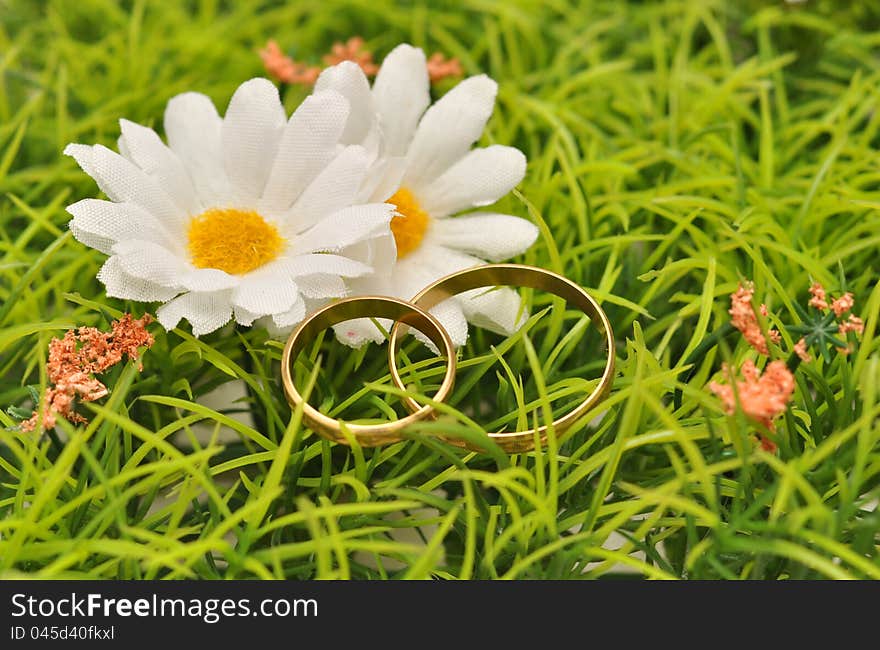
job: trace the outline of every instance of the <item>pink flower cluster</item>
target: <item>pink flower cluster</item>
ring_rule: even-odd
[[[91,402],[106,396],[108,392],[107,387],[94,376],[105,371],[127,357],[132,360],[139,359],[139,347],[150,347],[153,343],[153,337],[145,328],[154,319],[147,313],[138,320],[127,314],[112,324],[110,333],[91,327],[82,327],[75,330],[68,330],[62,339],[54,338],[50,341],[47,369],[49,381],[52,385],[46,392],[42,400],[44,411],[35,410],[34,414],[21,425],[23,431],[32,431],[38,428],[48,429],[54,427],[59,415],[72,422],[83,423],[87,420],[74,410],[76,400]]]
[[[746,360],[740,370],[742,380],[737,380],[732,370],[725,365],[723,372],[731,378],[731,384],[710,383],[708,388],[721,399],[724,411],[729,415],[734,415],[738,404],[744,414],[772,433],[776,430],[774,419],[785,412],[795,390],[795,378],[783,361],[774,361],[768,364],[762,373],[751,360]],[[776,444],[761,434],[761,444],[764,449],[772,452],[776,451]]]
[[[280,82],[290,84],[313,85],[322,71],[321,66],[311,66],[284,55],[276,41],[270,39],[259,53],[267,73],[271,77]],[[326,66],[332,66],[345,61],[352,61],[359,65],[367,76],[372,76],[378,73],[379,67],[373,60],[372,52],[364,49],[364,39],[355,35],[344,43],[335,42],[330,52],[322,58]],[[436,52],[427,60],[427,69],[431,82],[435,83],[445,78],[461,76],[463,73],[461,65],[457,58],[447,59],[442,53]]]
[[[774,343],[779,343],[781,338],[779,332],[775,330],[768,330],[766,337],[760,326],[752,304],[754,292],[754,286],[750,283],[740,284],[735,293],[731,295],[731,307],[729,312],[733,326],[740,331],[748,343],[761,354],[769,355],[767,338]],[[762,304],[760,308],[762,315],[766,317],[769,313],[766,306]]]

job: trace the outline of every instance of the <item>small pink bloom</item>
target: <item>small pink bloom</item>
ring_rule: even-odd
[[[839,332],[841,336],[845,336],[849,332],[853,332],[860,335],[864,332],[864,323],[862,319],[854,315],[850,314],[848,320],[840,323]]]
[[[289,84],[313,85],[321,72],[320,68],[297,62],[283,54],[275,40],[270,40],[264,49],[258,51],[268,75],[278,81]]]
[[[759,308],[760,312],[763,317],[769,317],[769,310],[766,304],[762,303]]]
[[[50,342],[47,374],[52,385],[43,396],[43,413],[35,411],[32,417],[21,423],[22,431],[32,431],[39,427],[46,429],[54,427],[59,415],[72,422],[83,423],[88,420],[74,411],[74,407],[77,399],[84,402],[94,401],[108,395],[107,387],[93,375],[102,372],[121,361],[126,355],[131,361],[139,358],[139,347],[150,347],[155,341],[145,326],[154,320],[148,313],[136,320],[127,314],[112,324],[111,332],[104,332],[92,327],[84,327],[67,331],[61,339],[55,338]]]
[[[365,74],[369,76],[375,75],[378,71],[379,67],[373,62],[372,53],[363,49],[364,45],[364,38],[356,36],[351,38],[345,43],[334,43],[330,53],[322,58],[327,65],[332,66],[338,64],[344,61],[352,61],[359,65]]]
[[[724,412],[731,416],[739,409],[749,418],[771,432],[776,430],[774,419],[785,412],[795,390],[795,382],[793,374],[789,371],[785,363],[777,360],[768,364],[762,374],[751,360],[745,360],[740,371],[743,380],[737,380],[726,366],[723,370],[731,376],[731,380],[735,385],[712,382],[707,387],[721,399]],[[767,449],[770,444],[775,450],[775,444],[762,436],[762,446]]]
[[[733,326],[740,331],[745,339],[755,350],[764,355],[769,355],[767,339],[762,331],[752,304],[754,288],[749,282],[744,285],[740,284],[736,292],[731,295],[731,307],[729,312]],[[767,335],[774,344],[779,342],[779,333],[772,329]]]
[[[851,293],[847,292],[842,296],[832,302],[831,309],[837,317],[840,317],[847,312],[851,310],[854,305],[854,299]]]
[[[459,77],[463,75],[462,66],[457,58],[446,60],[442,53],[436,51],[427,61],[427,67],[430,80],[433,84],[447,77]]]
[[[815,307],[816,309],[823,310],[827,310],[829,307],[827,300],[827,295],[825,290],[820,283],[814,283],[809,290],[812,296],[811,300],[809,302],[809,306]]]
[[[797,355],[802,361],[807,362],[811,361],[811,357],[807,351],[806,341],[805,338],[801,338],[794,346],[794,351]]]

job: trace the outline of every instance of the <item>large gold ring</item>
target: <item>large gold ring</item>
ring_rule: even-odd
[[[463,292],[484,287],[511,286],[528,287],[553,293],[588,315],[604,335],[608,356],[602,376],[597,386],[576,408],[548,425],[542,425],[535,430],[489,433],[490,437],[504,450],[514,454],[534,449],[536,432],[541,443],[545,444],[550,426],[558,437],[587,413],[602,400],[610,389],[613,380],[615,361],[613,332],[609,319],[596,301],[582,288],[564,277],[541,268],[515,264],[488,264],[453,273],[440,279],[422,290],[411,301],[415,306],[428,310],[445,300]],[[396,323],[391,332],[389,344],[390,371],[394,383],[401,389],[405,388],[396,365],[396,354],[400,338],[399,328]],[[445,438],[448,442],[473,449],[477,449],[460,440]],[[405,402],[410,411],[418,407],[418,403],[410,398],[405,398]]]
[[[446,368],[442,383],[432,399],[436,402],[443,402],[453,388],[456,368],[456,357],[454,347],[448,333],[431,314],[408,302],[388,297],[368,296],[344,299],[326,306],[312,314],[296,328],[287,341],[282,356],[282,381],[287,399],[294,409],[301,404],[303,408],[303,420],[308,427],[323,437],[344,444],[350,444],[349,438],[343,433],[343,426],[361,446],[372,447],[400,441],[402,431],[411,424],[432,416],[435,410],[429,405],[420,405],[413,400],[407,400],[407,405],[412,413],[398,420],[376,424],[346,423],[323,414],[306,402],[292,380],[292,365],[301,352],[319,333],[335,324],[356,318],[369,317],[389,318],[395,321],[395,328],[402,324],[416,328],[424,334],[444,353]],[[395,369],[394,360],[389,347],[389,362]]]

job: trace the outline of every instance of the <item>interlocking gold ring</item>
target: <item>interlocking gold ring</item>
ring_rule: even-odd
[[[363,317],[377,317],[393,319],[397,328],[400,324],[416,328],[428,337],[445,354],[446,370],[442,382],[433,400],[442,403],[453,388],[456,368],[456,357],[454,347],[448,333],[432,315],[411,303],[393,298],[378,296],[368,296],[343,299],[316,311],[298,326],[290,336],[284,348],[281,363],[282,380],[287,400],[295,410],[299,404],[303,404],[303,420],[308,427],[323,437],[344,444],[350,444],[342,429],[343,421],[324,415],[305,401],[293,382],[291,367],[301,351],[323,330],[340,322]],[[435,410],[429,405],[421,405],[411,399],[406,402],[412,413],[398,420],[377,424],[344,423],[345,427],[361,446],[369,447],[393,443],[402,439],[401,433],[409,425],[432,416]],[[394,359],[389,345],[389,363],[394,368]]]
[[[601,401],[610,389],[613,380],[615,360],[613,332],[609,319],[596,301],[578,285],[564,277],[541,268],[515,264],[489,264],[462,270],[441,278],[418,293],[411,301],[415,306],[428,310],[445,300],[463,292],[484,287],[513,286],[528,287],[553,293],[588,315],[604,335],[609,355],[603,373],[596,388],[573,410],[551,423],[556,436],[563,433]],[[543,424],[535,430],[489,433],[490,437],[504,450],[513,453],[528,451],[534,448],[536,431],[542,444],[546,441],[548,426]],[[396,365],[396,354],[400,337],[399,327],[396,323],[392,329],[389,344],[389,356],[391,375],[394,382],[401,389],[405,388]],[[450,443],[475,449],[463,441],[452,438],[443,438]],[[410,410],[418,409],[419,404],[410,398],[405,398],[405,403]]]

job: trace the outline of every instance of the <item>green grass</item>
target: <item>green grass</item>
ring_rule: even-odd
[[[0,415],[0,578],[595,578],[628,572],[648,578],[880,578],[880,445],[880,292],[876,257],[880,240],[880,44],[880,15],[857,2],[594,2],[480,1],[404,5],[385,0],[277,4],[62,1],[0,3],[0,406],[29,406],[29,386],[44,386],[47,342],[73,325],[106,326],[118,312],[156,308],[107,299],[94,276],[104,257],[71,239],[64,207],[99,190],[60,150],[70,141],[114,145],[120,116],[159,128],[167,99],[187,89],[208,93],[222,110],[238,83],[263,72],[255,50],[269,38],[315,62],[335,40],[362,33],[379,59],[401,40],[459,57],[468,74],[486,72],[500,83],[499,103],[483,141],[517,145],[530,159],[526,179],[498,208],[535,220],[543,235],[521,260],[562,272],[601,299],[616,329],[618,372],[610,398],[561,439],[531,454],[507,456],[487,442],[485,429],[544,421],[547,407],[560,414],[600,373],[596,334],[539,292],[530,293],[530,326],[509,341],[478,331],[463,353],[458,386],[442,421],[412,430],[412,439],[377,450],[330,445],[302,427],[282,396],[278,366],[281,345],[259,330],[231,329],[196,340],[184,328],[157,335],[140,374],[134,366],[118,367],[107,382],[112,394],[87,410],[90,424],[41,436],[16,431],[14,417]],[[738,363],[753,354],[739,336],[709,339],[728,322],[728,295],[747,277],[780,323],[798,323],[811,279],[837,291],[841,272],[867,328],[855,353],[801,365],[791,410],[779,423],[779,454],[763,453],[754,442],[754,426],[741,417],[726,417],[706,385],[727,361]],[[325,340],[312,401],[347,417],[380,417],[389,407],[363,386],[388,387],[383,350],[374,346],[356,353]],[[202,397],[227,382],[245,382],[244,398],[216,411]],[[441,431],[486,445],[486,453],[471,453],[436,440]],[[285,94],[288,111],[304,96],[298,87]],[[304,358],[296,369],[304,379],[315,366]],[[420,370],[426,392],[438,375]],[[692,368],[685,361],[704,342]]]

